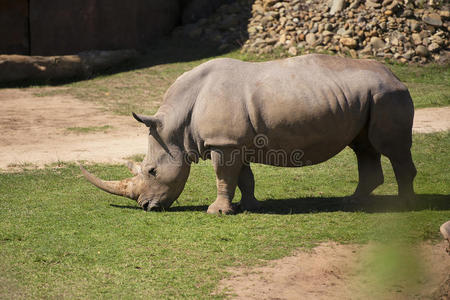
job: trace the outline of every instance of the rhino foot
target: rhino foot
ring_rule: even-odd
[[[218,199],[208,207],[207,213],[210,214],[234,214],[235,212],[231,204],[228,200],[222,199]]]

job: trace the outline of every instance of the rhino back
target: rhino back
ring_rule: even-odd
[[[289,152],[298,149],[304,150],[309,161],[314,163],[325,160],[339,152],[353,140],[368,121],[370,103],[374,94],[391,92],[400,89],[406,89],[385,66],[373,61],[346,59],[321,55],[310,55],[262,63],[251,63],[230,59],[212,60],[195,71],[202,74],[201,84],[192,113],[192,122],[196,137],[207,146],[228,146],[245,145],[251,147],[255,136],[263,133],[268,139],[267,149],[282,149]]]

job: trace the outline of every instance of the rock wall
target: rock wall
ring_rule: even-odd
[[[248,38],[247,28],[251,14],[251,7],[254,0],[237,0],[233,1],[225,1],[218,7],[214,13],[201,17],[196,20],[185,23],[181,26],[175,28],[172,34],[175,38],[180,37],[188,37],[195,40],[199,39],[204,41],[208,41],[218,45],[218,50],[223,51],[242,46]]]
[[[423,0],[337,0],[328,2],[323,0],[287,0],[283,1],[271,0],[239,0],[231,4],[225,4],[218,8],[215,14],[191,24],[175,29],[174,34],[184,35],[196,39],[209,40],[218,44],[221,50],[243,45],[242,50],[253,53],[261,54],[279,51],[283,54],[296,55],[302,52],[329,52],[348,55],[355,57],[374,57],[390,59],[405,63],[449,62],[449,43],[450,13],[448,1],[441,3],[431,0],[427,3]]]
[[[294,55],[301,49],[349,54],[353,57],[377,57],[397,60],[404,63],[409,62],[423,63],[431,61],[443,62],[448,60],[449,52],[449,44],[450,14],[448,2],[443,4],[437,3],[432,0],[428,2],[429,6],[424,1],[396,0],[348,0],[334,1],[335,7],[331,10],[333,5],[319,0],[308,0],[304,1],[296,0],[286,1],[264,0],[255,0],[252,9],[252,15],[248,27],[249,38],[242,49],[246,51],[257,53],[267,53],[279,48],[286,50],[289,54]]]

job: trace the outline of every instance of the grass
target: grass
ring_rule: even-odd
[[[413,156],[419,172],[415,184],[418,199],[413,210],[403,210],[396,198],[396,185],[390,164],[383,158],[385,182],[368,202],[358,205],[347,205],[345,196],[352,193],[357,183],[356,158],[348,149],[323,164],[296,169],[277,168],[260,165],[253,165],[257,186],[256,197],[263,201],[264,209],[258,214],[245,213],[233,216],[211,216],[204,213],[215,197],[215,176],[209,161],[194,166],[183,194],[168,212],[146,213],[130,200],[106,194],[86,182],[75,165],[59,162],[44,169],[36,169],[20,163],[21,172],[0,174],[0,298],[123,298],[127,299],[220,298],[224,295],[211,295],[220,279],[227,275],[226,268],[230,266],[253,265],[285,256],[302,247],[309,248],[323,241],[336,241],[340,243],[365,243],[371,240],[390,242],[396,239],[408,244],[439,239],[438,226],[450,218],[450,180],[448,165],[450,158],[450,136],[449,132],[414,136]],[[56,88],[32,87],[33,94],[40,96],[70,94],[84,101],[92,101],[117,114],[128,114],[133,111],[149,114],[156,112],[165,91],[180,74],[214,57],[225,56],[250,61],[260,61],[279,57],[279,53],[262,57],[232,52],[220,55],[202,47],[176,47],[168,42],[167,47],[158,45],[127,70],[113,74],[104,74],[90,80],[67,83]],[[413,66],[387,64],[410,89],[416,107],[441,106],[450,105],[450,69],[446,66]],[[94,164],[88,169],[106,179],[117,179],[131,176],[125,166]],[[383,267],[388,261],[400,263],[396,252],[386,252],[386,257],[374,256],[369,265],[381,266],[375,271],[389,279],[393,272]],[[67,130],[80,133],[111,129],[100,127],[77,127]],[[143,154],[128,159],[142,161]]]
[[[71,133],[84,134],[98,132],[106,132],[114,127],[110,125],[102,125],[104,126],[100,126],[80,127],[72,127],[66,128],[66,132]]]
[[[100,104],[108,110],[123,115],[129,115],[132,110],[147,114],[154,114],[161,103],[164,93],[173,82],[183,73],[206,61],[216,57],[229,57],[249,61],[262,61],[279,58],[282,53],[277,52],[263,56],[241,53],[237,50],[223,54],[218,54],[209,48],[196,45],[179,45],[172,41],[166,41],[161,43],[140,58],[129,70],[113,74],[101,75],[91,80],[80,81],[62,85],[59,89],[48,89],[40,87],[33,88],[34,94],[40,96],[60,94],[69,94],[81,100],[94,102]],[[392,64],[386,64],[409,88],[416,108],[450,105],[450,67],[446,66],[431,65],[423,66]]]
[[[50,166],[45,169],[0,174],[0,298],[134,298],[156,299],[190,298],[195,299],[220,298],[224,295],[211,295],[220,279],[226,276],[226,268],[232,266],[253,265],[288,255],[300,247],[311,247],[320,242],[332,240],[342,243],[365,243],[370,240],[389,241],[392,236],[409,244],[439,238],[439,225],[450,218],[450,179],[448,168],[450,157],[450,133],[414,136],[413,156],[419,172],[414,183],[419,200],[414,210],[402,210],[396,203],[396,185],[391,167],[384,158],[385,184],[375,191],[377,196],[365,205],[349,206],[344,203],[345,196],[352,193],[357,183],[356,158],[348,149],[323,164],[301,168],[278,168],[260,165],[253,165],[257,186],[255,195],[265,204],[262,213],[245,213],[232,216],[212,216],[205,213],[206,207],[215,199],[215,177],[209,161],[193,166],[186,188],[177,203],[167,212],[145,213],[131,200],[110,195],[93,187],[82,178],[77,167],[71,164]],[[89,170],[106,179],[119,179],[130,175],[124,166],[98,164],[89,166]]]

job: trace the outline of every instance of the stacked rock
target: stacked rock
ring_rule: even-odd
[[[348,54],[354,57],[378,57],[392,59],[405,63],[410,61],[415,62],[442,61],[447,59],[449,42],[448,37],[450,26],[448,8],[415,8],[414,4],[399,2],[399,0],[368,0],[334,1],[334,5],[329,5],[319,0],[309,0],[305,1],[295,0],[285,2],[270,0],[256,0],[252,8],[252,17],[248,26],[249,38],[243,47],[245,51],[256,53],[269,53],[279,46],[291,55],[296,55],[299,49],[334,52]],[[339,6],[339,2],[343,3],[341,8],[333,11],[334,7]]]
[[[410,62],[417,63],[436,62],[447,63],[450,56],[449,45],[450,15],[449,4],[438,3],[431,0],[427,3],[422,0],[335,0],[329,3],[322,0],[256,0],[252,3],[247,0],[239,0],[233,3],[222,6],[213,15],[194,24],[190,24],[178,30],[193,38],[200,38],[213,41],[220,44],[221,49],[231,48],[244,40],[247,33],[248,37],[241,50],[259,54],[270,53],[276,50],[291,55],[296,55],[301,52],[330,52],[358,57],[375,57],[394,60],[404,63]]]
[[[175,37],[188,37],[195,40],[202,39],[200,40],[211,42],[218,45],[220,51],[229,50],[237,46],[241,47],[248,38],[247,28],[251,14],[251,6],[252,0],[236,0],[236,1],[222,5],[212,14],[207,18],[202,18],[196,22],[175,28],[171,35]]]

